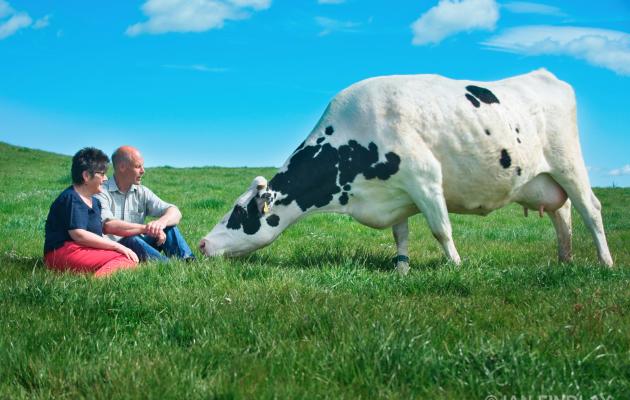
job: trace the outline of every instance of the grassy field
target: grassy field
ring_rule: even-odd
[[[485,217],[451,215],[455,238],[463,263],[460,268],[447,263],[421,216],[411,218],[411,273],[403,279],[390,269],[395,250],[390,230],[371,230],[342,215],[310,216],[287,230],[270,246],[244,259],[203,259],[196,263],[152,264],[102,280],[47,271],[41,261],[45,220],[50,203],[69,183],[70,157],[0,144],[0,398],[165,398],[169,399],[294,398],[401,398],[505,399],[545,396],[577,396],[619,400],[630,398],[630,189],[596,189],[602,203],[608,240],[617,268],[608,269],[597,266],[595,247],[580,218],[574,213],[574,262],[565,266],[556,262],[556,237],[549,218],[523,217],[521,209],[513,205]],[[192,245],[208,232],[257,174],[272,178],[275,168],[149,168],[143,182],[165,199],[179,205],[185,217],[180,226]]]

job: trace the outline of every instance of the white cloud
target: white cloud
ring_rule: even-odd
[[[538,14],[556,16],[566,16],[566,14],[556,7],[538,3],[524,2],[509,2],[511,3],[501,4],[501,8],[503,8],[513,13],[530,14]]]
[[[4,18],[7,16],[11,15],[15,12],[14,11],[10,5],[5,1],[4,0],[0,0],[0,18]]]
[[[547,26],[524,26],[507,30],[483,43],[485,45],[492,49],[529,55],[566,55],[585,60],[591,64],[610,69],[621,75],[630,75],[630,34],[624,32],[594,28],[574,27],[567,26],[563,27]]]
[[[630,175],[630,164],[627,164],[623,166],[623,167],[611,170],[610,172],[609,170],[609,175],[614,176]]]
[[[34,23],[28,13],[13,9],[9,3],[4,0],[0,0],[0,40],[4,39],[14,34],[18,31],[25,28],[30,27],[34,29],[40,29],[49,25],[49,20],[50,16],[48,15],[38,20]]]
[[[18,31],[32,25],[33,21],[29,14],[25,12],[15,10],[6,0],[0,0],[0,40],[4,39],[14,34]],[[46,16],[33,26],[36,29],[42,28],[48,24],[48,16]]]
[[[316,22],[322,29],[318,36],[324,36],[334,32],[356,32],[357,28],[361,26],[361,23],[354,22],[348,21],[341,21],[328,18],[324,17],[315,17]]]
[[[318,0],[318,4],[341,4],[345,2],[345,0]]]
[[[220,73],[228,71],[228,68],[214,67],[209,67],[202,64],[184,65],[178,65],[168,64],[163,66],[164,68],[173,69],[177,69],[190,70],[202,72]]]
[[[33,25],[33,29],[41,29],[46,27],[49,26],[50,15],[46,15],[46,16],[37,20]]]
[[[493,30],[499,18],[499,8],[495,0],[440,0],[437,6],[433,7],[412,24],[412,28],[414,35],[412,43],[415,45],[423,45],[431,43],[438,43],[447,37],[460,32],[476,30]]]
[[[27,27],[31,25],[32,20],[28,14],[24,13],[18,13],[13,15],[6,21],[0,23],[0,39],[3,39],[12,35],[19,30]]]
[[[126,31],[126,35],[135,36],[141,34],[160,34],[172,32],[201,32],[213,29],[222,28],[226,20],[237,20],[249,18],[251,11],[267,9],[271,6],[271,0],[198,0],[194,1],[184,0],[147,0],[142,7],[143,12],[150,20],[129,26]]]
[[[229,0],[227,1],[239,7],[250,7],[259,10],[265,9],[270,7],[271,1],[272,0]]]

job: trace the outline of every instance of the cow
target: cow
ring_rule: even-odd
[[[271,243],[288,227],[304,216],[317,212],[347,213],[364,225],[379,229],[391,227],[397,248],[396,269],[401,274],[408,273],[408,217],[421,212],[450,262],[460,264],[461,260],[454,243],[448,213],[485,215],[512,202],[550,217],[557,235],[559,261],[571,260],[571,205],[575,206],[594,238],[600,262],[607,266],[614,265],[606,240],[599,201],[592,192],[580,147],[576,117],[576,101],[572,87],[544,69],[493,82],[455,80],[436,75],[402,75],[370,78],[352,85],[335,96],[310,134],[269,182],[258,176],[225,216],[200,243],[200,249],[207,256],[242,256]]]

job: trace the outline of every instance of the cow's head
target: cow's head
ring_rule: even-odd
[[[238,198],[230,212],[200,241],[199,245],[201,252],[208,256],[216,256],[220,255],[235,256],[245,255],[270,243],[277,236],[278,232],[273,232],[273,228],[278,225],[279,217],[271,213],[276,194],[268,188],[267,181],[264,177],[260,176],[255,178],[246,192]]]

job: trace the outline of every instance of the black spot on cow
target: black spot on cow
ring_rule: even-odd
[[[370,179],[377,178],[381,180],[387,180],[391,176],[397,172],[399,167],[400,162],[400,158],[396,153],[391,152],[384,155],[387,161],[383,163],[378,163],[374,165],[374,167],[363,172],[363,174],[366,179]]]
[[[332,126],[327,126],[325,129],[325,134],[328,135],[332,135],[334,132],[334,130]]]
[[[323,145],[308,146],[292,156],[287,170],[276,175],[270,182],[269,186],[274,190],[288,196],[275,201],[279,205],[287,205],[295,200],[303,211],[313,206],[322,207],[332,201],[333,195],[341,191],[336,183],[339,159],[338,150],[327,143]]]
[[[359,144],[354,140],[350,140],[347,145],[343,145],[339,147],[339,168],[340,172],[339,179],[339,184],[344,185],[352,182],[359,173],[362,173],[367,180],[377,178],[381,180],[387,180],[389,177],[397,172],[400,161],[400,157],[392,152],[386,154],[385,157],[387,161],[383,163],[378,163],[379,156],[377,146],[372,142],[369,144],[367,149]]]
[[[269,216],[266,219],[268,225],[274,227],[278,226],[279,225],[280,217],[277,215],[274,214]]]
[[[351,189],[351,185],[346,184],[346,185],[343,186],[343,190],[348,191],[352,190]]]
[[[346,205],[348,203],[349,197],[348,199],[348,194],[345,192],[343,192],[339,199],[340,204],[342,205]]]
[[[237,230],[242,227],[245,233],[251,235],[256,233],[261,228],[260,216],[260,212],[257,205],[256,198],[252,198],[248,204],[246,209],[239,205],[235,205],[231,215],[228,220],[227,228]]]
[[[491,134],[490,130],[489,129],[485,129],[485,131],[486,135],[490,136]]]
[[[519,167],[517,167],[516,170],[517,175],[520,176],[521,176],[522,172],[522,169]]]
[[[500,165],[501,163],[502,167],[506,169],[510,167],[511,163],[511,158],[507,150],[506,149],[502,149],[501,152]]]
[[[321,137],[319,138],[318,138],[316,142],[318,143],[316,144],[321,144],[324,140],[325,142],[325,137]]]
[[[480,103],[479,102],[476,98],[471,95],[467,93],[466,92],[465,96],[472,104],[474,107],[478,108],[480,107]]]
[[[521,141],[520,138],[517,138],[517,141],[520,145]]]
[[[496,103],[500,103],[497,97],[489,90],[485,88],[472,85],[468,85],[470,86],[466,86],[467,91],[469,92],[479,100],[484,103],[489,104]]]
[[[515,131],[518,133],[520,133],[520,131],[518,127],[514,129],[516,130]]]
[[[271,189],[286,196],[275,202],[279,205],[287,205],[294,201],[304,212],[312,207],[320,208],[330,203],[335,195],[341,191],[341,187],[352,183],[357,176],[361,173],[367,180],[374,179],[386,180],[398,171],[401,159],[398,155],[392,152],[386,153],[384,162],[379,162],[379,152],[376,144],[370,143],[367,148],[361,145],[353,139],[336,149],[328,143],[322,145],[308,146],[291,157],[286,171],[277,174],[269,183]]]

